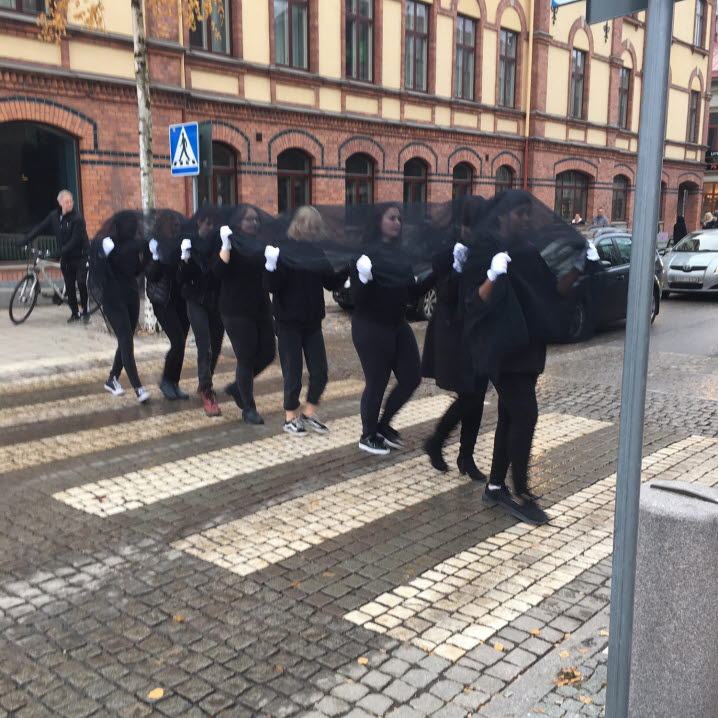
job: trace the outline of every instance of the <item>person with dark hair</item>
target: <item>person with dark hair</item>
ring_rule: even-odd
[[[401,251],[402,215],[398,204],[388,203],[375,206],[371,217],[365,228],[362,246],[363,253],[351,267],[351,284],[354,306],[352,321],[352,339],[361,363],[366,383],[361,399],[362,436],[359,442],[359,448],[372,454],[387,455],[391,448],[399,449],[403,446],[400,435],[391,425],[392,419],[414,392],[421,380],[420,356],[415,336],[405,317],[407,304],[410,298],[419,298],[434,281],[433,275],[418,285],[412,268]],[[381,419],[379,416],[383,397],[392,371],[398,382],[385,401]]]
[[[137,278],[141,271],[142,263],[141,259],[142,247],[138,237],[138,218],[134,212],[126,211],[116,214],[110,226],[110,234],[101,240],[95,239],[90,254],[93,280],[102,284],[102,312],[114,333],[118,344],[110,374],[103,388],[115,396],[125,394],[118,379],[124,367],[139,403],[145,403],[150,397],[139,377],[135,361],[133,337],[139,320],[140,299]]]
[[[528,485],[528,468],[532,442],[538,415],[536,383],[545,366],[548,328],[561,313],[553,309],[561,304],[561,295],[566,293],[579,277],[586,260],[598,261],[596,249],[581,240],[573,266],[558,280],[531,239],[532,232],[537,232],[537,218],[533,216],[534,199],[522,190],[510,190],[493,199],[487,208],[486,219],[474,231],[474,238],[464,272],[464,300],[472,318],[467,318],[466,342],[471,343],[473,369],[478,375],[489,374],[498,394],[498,415],[490,477],[482,499],[490,505],[499,505],[513,515],[529,523],[540,524],[549,521]],[[505,483],[509,466],[512,470],[514,493],[510,493]]]
[[[464,203],[461,219],[461,234],[458,242],[437,252],[433,262],[434,272],[437,278],[437,305],[427,327],[422,362],[422,376],[435,379],[437,386],[447,391],[456,392],[457,397],[438,422],[432,435],[426,440],[424,447],[432,465],[438,471],[449,471],[442,454],[443,447],[451,432],[461,423],[459,455],[456,462],[461,475],[467,474],[474,481],[485,481],[487,476],[476,466],[473,454],[481,423],[488,377],[474,375],[471,370],[469,356],[463,345],[463,309],[459,300],[461,276],[471,240],[472,227],[477,227],[487,201],[480,197],[468,197]]]
[[[229,384],[225,390],[242,410],[243,421],[256,425],[265,423],[257,410],[254,395],[254,378],[271,364],[275,356],[275,342],[269,296],[263,285],[264,246],[257,237],[260,226],[259,212],[255,207],[245,204],[239,206],[228,223],[220,229],[221,244],[218,255],[213,259],[213,270],[216,277],[221,281],[219,307],[223,322],[233,348],[237,362],[234,382]]]
[[[324,289],[331,290],[341,288],[348,276],[348,270],[336,273],[323,251],[316,243],[327,238],[328,231],[318,210],[310,206],[303,206],[296,210],[287,232],[288,240],[279,247],[267,246],[265,253],[265,285],[272,294],[272,302],[281,368],[284,381],[284,401],[285,419],[283,430],[293,436],[307,436],[307,428],[321,434],[329,430],[316,416],[317,407],[328,381],[328,364],[321,324],[325,316]],[[309,385],[306,403],[300,411],[300,397],[304,360],[309,374]]]
[[[189,395],[180,389],[179,384],[184,358],[189,325],[186,302],[182,297],[177,275],[175,247],[174,242],[181,228],[181,221],[178,213],[163,209],[155,217],[154,236],[149,242],[145,257],[146,292],[160,325],[170,342],[170,347],[166,355],[162,376],[159,386],[162,393],[168,400],[189,399]]]
[[[219,309],[219,281],[212,270],[213,261],[219,248],[219,238],[214,230],[214,216],[211,210],[201,209],[196,216],[196,225],[185,231],[181,244],[180,278],[182,295],[186,302],[188,316],[194,335],[197,349],[198,391],[202,399],[205,413],[212,418],[222,415],[213,386],[213,376],[220,353],[224,334],[224,328]]]
[[[674,224],[671,244],[674,246],[684,237],[688,234],[687,225],[686,227],[685,218],[681,215],[679,215],[675,224]]]

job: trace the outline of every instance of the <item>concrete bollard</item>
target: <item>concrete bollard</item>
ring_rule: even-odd
[[[718,489],[675,481],[653,481],[641,487],[640,504],[629,715],[633,718],[718,718]]]

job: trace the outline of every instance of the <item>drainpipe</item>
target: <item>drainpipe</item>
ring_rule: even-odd
[[[523,189],[528,191],[528,167],[531,105],[532,93],[532,76],[533,54],[534,28],[534,0],[527,0],[528,14],[529,18],[528,37],[528,55],[525,106],[524,146],[523,159]]]

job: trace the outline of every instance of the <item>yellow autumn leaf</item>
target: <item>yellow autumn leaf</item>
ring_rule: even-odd
[[[588,651],[588,649],[584,648],[580,649],[579,648],[579,652],[583,654],[587,653]]]
[[[536,636],[540,635],[540,630],[536,628],[534,628],[530,630],[530,634]]]
[[[493,646],[495,650],[502,652],[504,651],[504,645],[499,642],[496,642]]]
[[[160,700],[164,695],[164,690],[161,688],[156,688],[148,694],[147,698],[151,700]]]
[[[562,658],[566,658],[570,656],[569,651],[563,650],[565,651],[560,652],[559,655]]]
[[[292,588],[297,588],[301,586],[301,582],[297,581],[298,582],[292,582],[294,583],[290,584]]]
[[[279,665],[276,665],[275,668],[276,672],[281,673],[285,672],[283,666]]]
[[[609,631],[603,629],[599,631],[599,634],[602,636],[609,636]]]
[[[335,573],[330,571],[327,571],[323,573],[324,578],[325,577],[333,577],[336,575]]]
[[[579,700],[583,703],[587,705],[592,703],[592,699],[589,697],[583,695],[579,695]]]
[[[173,615],[173,621],[178,622],[176,623],[181,623],[185,622],[185,617],[184,615],[176,614],[178,615]]]
[[[368,658],[364,657],[361,657],[357,659],[357,662],[362,665],[364,665],[368,664]]]

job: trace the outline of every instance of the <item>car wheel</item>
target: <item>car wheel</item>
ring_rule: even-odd
[[[652,293],[650,321],[652,325],[658,313],[658,305],[659,299],[657,290]]]
[[[582,302],[577,302],[573,308],[569,325],[568,334],[569,340],[575,342],[581,341],[586,337],[588,328],[588,318],[586,305]]]
[[[663,290],[661,293],[661,298],[666,299],[670,297],[670,291]]]
[[[437,302],[437,295],[436,290],[433,288],[423,295],[417,307],[417,312],[420,318],[425,320],[429,320],[433,314],[435,310]]]

